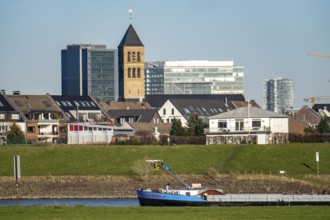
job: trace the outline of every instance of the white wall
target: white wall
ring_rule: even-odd
[[[113,134],[113,130],[101,131],[96,130],[98,131],[91,130],[93,131],[68,131],[68,144],[82,144],[101,143],[111,143],[112,138]]]
[[[288,118],[260,118],[261,124],[260,131],[268,130],[270,128],[271,133],[287,133],[289,132],[288,123]],[[220,131],[218,127],[218,121],[220,120],[222,121],[223,119],[210,119],[209,122],[209,132],[218,132]],[[250,132],[252,129],[252,124],[253,118],[245,118],[243,124],[244,122],[244,131],[248,132],[250,128]],[[234,119],[224,119],[227,123],[227,128],[230,132],[234,132],[235,130],[235,124],[236,120]]]
[[[164,105],[160,108],[158,112],[161,118],[164,123],[171,123],[174,118],[180,119],[183,127],[187,126],[187,121],[175,107],[169,100],[167,100]],[[166,114],[164,114],[164,109],[166,109]],[[174,114],[172,114],[172,109],[174,109]]]

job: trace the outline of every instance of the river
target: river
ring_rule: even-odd
[[[0,200],[0,207],[3,206],[14,206],[18,205],[21,206],[103,206],[118,207],[122,207],[139,206],[139,203],[137,199],[20,199],[17,203],[17,200],[13,199],[11,200]]]

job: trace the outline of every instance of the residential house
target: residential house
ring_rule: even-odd
[[[51,97],[56,104],[61,110],[66,118],[71,122],[80,122],[99,123],[103,123],[107,122],[108,118],[106,113],[91,96],[66,96],[52,95]]]
[[[173,119],[179,119],[184,127],[188,125],[188,120],[192,114],[198,114],[199,118],[203,119],[206,122],[208,122],[208,117],[222,113],[237,108],[229,101],[220,100],[212,99],[168,99],[165,103],[158,111],[158,112],[162,119],[163,123],[171,123]]]
[[[118,124],[122,125],[125,122],[131,122],[150,123],[158,123],[162,122],[162,120],[158,113],[158,111],[154,109],[127,109],[125,110],[109,110],[108,113],[113,120]]]
[[[15,123],[19,126],[24,133],[26,133],[26,125],[25,121],[28,119],[16,109],[14,107],[10,102],[5,94],[0,94],[0,145],[5,144],[6,142],[6,134],[10,129],[11,126]]]
[[[153,109],[149,104],[145,102],[126,101],[124,102],[99,102],[99,105],[107,112],[108,116],[112,119],[114,124],[118,124],[121,125],[125,122],[129,122],[150,123],[157,123],[161,122],[161,119],[157,111],[158,110]]]
[[[320,113],[311,108],[310,108],[307,106],[303,106],[303,107],[296,112],[295,112],[291,114],[292,118],[297,120],[301,123],[305,125],[305,127],[310,127],[316,129],[319,123],[321,118]],[[291,133],[295,132],[293,130],[292,132],[290,128],[290,133]],[[302,132],[297,132],[300,133]]]
[[[324,111],[325,110],[329,111],[330,109],[330,104],[326,104],[326,103],[324,104],[314,104],[312,107],[312,109],[316,112]],[[328,117],[330,117],[329,115]]]
[[[206,143],[209,144],[234,143],[241,143],[254,142],[262,144],[273,142],[287,142],[288,138],[289,127],[288,116],[265,110],[260,108],[247,106],[249,107],[243,107],[209,117],[209,127],[206,133]]]
[[[61,110],[57,107],[50,97],[49,95],[7,95],[7,97],[14,109],[23,114],[26,119],[26,139],[27,143],[46,142],[52,143],[65,142],[65,138],[66,134],[65,129],[65,120]]]

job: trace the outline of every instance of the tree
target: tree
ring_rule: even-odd
[[[185,132],[183,127],[182,126],[181,120],[174,118],[172,121],[172,126],[170,131],[170,135],[179,136],[183,136]]]
[[[203,120],[199,118],[199,115],[194,113],[193,113],[188,120],[188,125],[187,134],[190,136],[202,136],[204,133],[205,124]]]
[[[25,136],[23,132],[19,126],[15,123],[14,123],[10,126],[10,130],[7,133],[7,143],[10,144],[24,144],[25,142]]]
[[[320,133],[326,133],[330,132],[330,127],[329,123],[326,118],[327,117],[321,117],[320,123],[318,125],[317,131]]]

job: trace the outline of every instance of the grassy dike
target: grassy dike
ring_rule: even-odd
[[[204,175],[208,173],[209,168],[213,168],[218,172],[222,174],[237,173],[253,173],[276,174],[280,170],[285,170],[288,175],[293,176],[297,175],[316,174],[316,169],[315,152],[320,152],[320,174],[330,174],[330,144],[326,143],[322,144],[286,144],[264,145],[241,145],[177,146],[73,146],[63,145],[41,146],[5,146],[0,147],[0,176],[13,176],[13,156],[17,154],[21,156],[21,168],[22,176],[63,176],[67,175],[74,176],[125,175],[134,175],[132,168],[133,164],[136,160],[149,159],[163,159],[165,163],[169,164],[177,174],[196,175]]]

